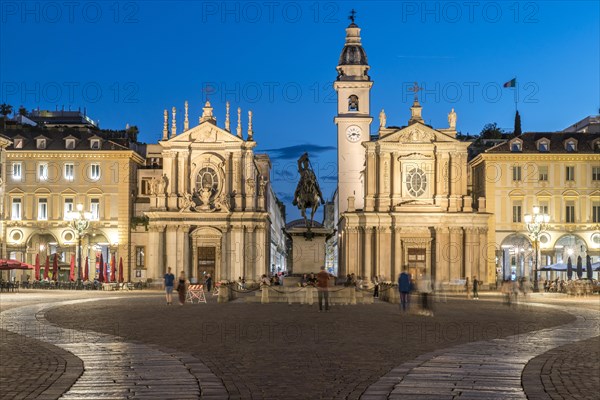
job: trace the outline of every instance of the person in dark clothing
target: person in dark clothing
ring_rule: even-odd
[[[400,305],[402,311],[406,311],[408,307],[409,303],[409,295],[411,290],[411,286],[410,275],[404,269],[399,276],[398,283],[400,295]]]
[[[477,280],[477,276],[473,276],[472,289],[473,287],[473,299],[478,299],[478,291],[479,285],[481,282]]]

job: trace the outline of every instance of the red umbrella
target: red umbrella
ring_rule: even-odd
[[[53,262],[53,274],[52,279],[55,281],[59,280],[58,279],[58,255],[57,253],[53,254],[55,255]]]
[[[73,253],[71,256],[70,270],[69,279],[70,281],[74,281],[75,279],[74,275],[75,263],[75,256]]]
[[[0,270],[10,270],[19,269],[24,270],[29,269],[33,269],[34,267],[28,264],[21,262],[17,260],[9,259],[0,259]]]
[[[110,279],[113,283],[114,282],[116,281],[115,272],[116,262],[114,252],[111,259],[110,272]]]
[[[122,283],[124,282],[123,267],[123,261],[122,257],[120,257],[119,266],[119,282]]]
[[[44,280],[47,280],[49,275],[49,258],[47,255],[46,260],[44,272]]]
[[[40,253],[36,254],[35,265],[35,280],[38,281],[40,280],[40,267],[39,254]]]
[[[88,256],[87,258],[86,256],[84,269],[83,274],[83,279],[84,281],[88,281],[89,280],[89,276],[88,272],[89,268]]]
[[[98,281],[100,282],[104,282],[104,267],[103,256],[101,252],[99,260],[99,274]]]

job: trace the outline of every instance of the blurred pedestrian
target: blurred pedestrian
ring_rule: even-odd
[[[325,311],[329,311],[329,284],[330,274],[325,271],[325,266],[321,266],[321,271],[316,276],[317,281],[316,285],[318,290],[318,294],[319,312],[323,311],[323,301],[325,304]]]
[[[378,298],[379,296],[379,280],[378,276],[374,276],[373,278],[374,288],[374,292],[373,296],[374,298]]]
[[[182,270],[179,276],[178,281],[177,290],[179,299],[179,303],[182,307],[184,305],[186,298],[187,282],[185,274],[183,270]]]
[[[473,280],[472,284],[473,290],[473,299],[479,299],[478,294],[478,289],[481,282],[477,280],[477,276],[473,276]]]
[[[471,298],[471,294],[470,289],[471,291],[471,285],[469,281],[469,277],[466,277],[465,282],[464,288],[465,290],[467,299],[469,299]]]
[[[433,316],[433,313],[431,309],[429,299],[429,295],[432,290],[431,281],[428,275],[423,275],[417,284],[418,289],[421,297],[421,301],[422,315]]]
[[[399,276],[398,284],[400,295],[400,304],[401,310],[405,312],[407,310],[409,303],[409,297],[411,285],[410,277],[405,268]]]
[[[212,288],[212,279],[211,274],[207,274],[205,279],[205,283],[207,290],[208,293],[210,293]]]

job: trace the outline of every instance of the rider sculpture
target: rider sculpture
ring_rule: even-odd
[[[297,186],[292,204],[299,208],[305,221],[305,225],[309,231],[313,224],[314,215],[319,205],[325,203],[315,175],[310,165],[308,153],[304,153],[298,160],[298,169],[300,176],[300,180]],[[310,226],[308,222],[306,212],[309,208],[311,211]]]

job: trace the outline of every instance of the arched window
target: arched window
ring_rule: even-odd
[[[359,101],[357,96],[355,95],[351,95],[348,99],[348,111],[359,111]]]
[[[203,167],[199,172],[196,178],[196,189],[201,192],[203,188],[208,188],[211,192],[211,197],[218,193],[219,185],[219,179],[217,174],[212,168],[208,167]]]

